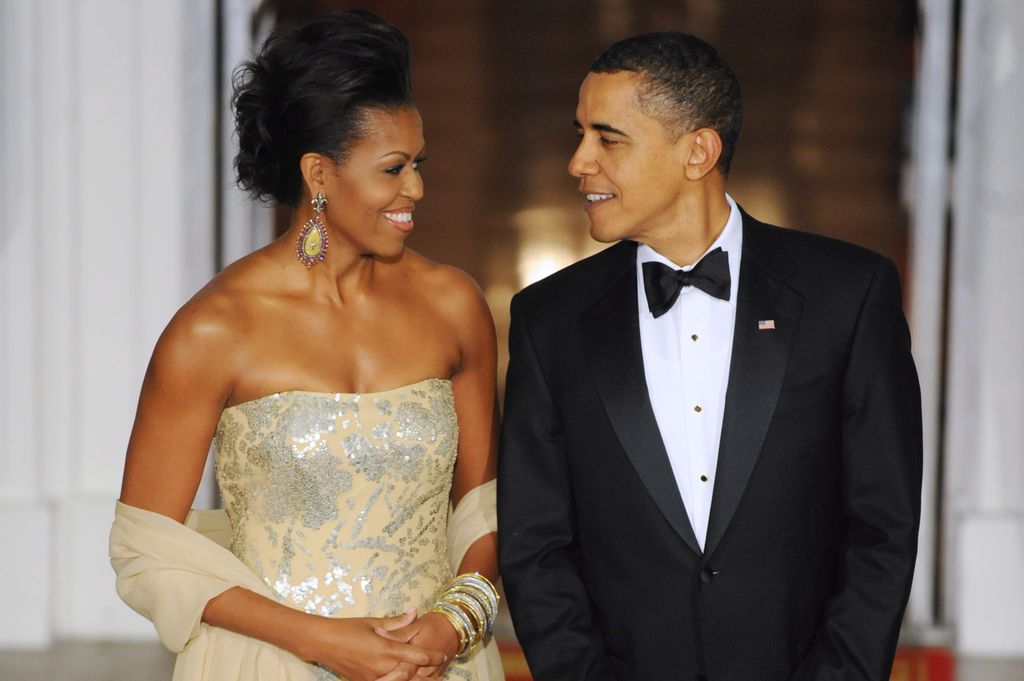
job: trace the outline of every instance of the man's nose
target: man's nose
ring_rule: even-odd
[[[568,170],[571,175],[578,178],[588,175],[595,174],[597,166],[589,149],[589,145],[586,140],[581,140],[575,152],[569,161]]]

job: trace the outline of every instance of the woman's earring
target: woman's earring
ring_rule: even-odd
[[[325,209],[327,201],[322,192],[318,191],[317,195],[310,202],[315,212],[314,217],[308,220],[299,234],[296,247],[297,257],[308,269],[319,262],[323,262],[328,246],[328,236],[321,215]]]

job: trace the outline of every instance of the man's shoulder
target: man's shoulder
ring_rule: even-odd
[[[768,254],[776,256],[783,254],[790,260],[795,270],[801,271],[806,275],[817,275],[834,279],[859,273],[869,276],[880,268],[891,264],[888,258],[868,248],[836,238],[798,229],[781,227],[761,222],[751,218],[744,235],[744,252],[756,259],[764,258]]]
[[[519,305],[564,309],[585,307],[598,298],[628,270],[635,264],[636,243],[624,241],[611,246],[566,267],[525,287],[514,297]]]

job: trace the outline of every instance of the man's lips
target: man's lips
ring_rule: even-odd
[[[584,192],[584,207],[588,209],[605,203],[615,198],[615,195],[610,193],[596,192]]]

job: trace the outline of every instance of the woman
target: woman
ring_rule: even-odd
[[[355,681],[432,676],[463,679],[501,679],[494,645],[479,646],[493,622],[496,598],[490,583],[497,578],[493,504],[496,432],[494,327],[481,293],[467,275],[404,248],[424,186],[418,170],[424,151],[421,119],[410,98],[408,45],[400,31],[365,11],[325,16],[299,29],[275,34],[236,75],[234,104],[240,149],[236,161],[239,184],[256,197],[276,199],[295,208],[288,233],[223,270],[176,313],[157,343],[141,392],[110,546],[120,593],[130,605],[154,621],[164,643],[179,653],[174,679],[295,679],[343,677]],[[231,527],[209,527],[212,516],[189,514],[211,440],[216,440],[217,475]],[[231,552],[180,523],[220,540]]]

